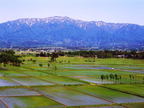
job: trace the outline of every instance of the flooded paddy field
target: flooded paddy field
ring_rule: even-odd
[[[28,56],[30,57],[24,57],[25,61],[23,65],[20,67],[7,66],[8,70],[0,70],[0,108],[143,108],[144,102],[144,76],[143,72],[144,68],[144,61],[140,60],[122,59],[98,59],[94,62],[85,62],[86,58],[74,57],[62,57],[58,58],[56,62],[48,64],[49,58],[45,57],[34,57]],[[29,61],[29,59],[37,60],[35,62]]]
[[[40,94],[39,93],[27,88],[18,87],[16,88],[11,88],[13,87],[9,88],[8,87],[6,88],[1,88],[0,91],[0,97],[5,96],[29,96],[38,95],[42,95]]]
[[[78,87],[72,87],[72,88],[80,91],[83,92],[99,97],[100,97],[104,99],[108,100],[115,103],[131,103],[135,102],[133,103],[140,102],[144,102],[144,98],[139,97],[134,95],[129,95],[131,94],[124,93],[117,91],[101,87],[97,86],[82,86]]]
[[[7,108],[7,107],[4,103],[0,101],[0,108]]]
[[[89,82],[89,83],[102,84],[112,84],[116,82],[107,80],[102,80],[98,77],[86,76],[72,76],[72,78],[79,79],[83,81]]]
[[[125,67],[121,66],[122,67],[117,66],[116,68],[116,66],[112,67],[114,66],[110,66],[104,65],[106,66],[102,65],[97,65],[99,66],[95,65],[96,66],[92,65],[71,65],[71,67],[64,67],[67,69],[72,69],[79,70],[77,69],[81,70],[79,69],[93,70],[113,70],[108,72],[112,72],[113,71],[114,73],[114,70],[120,73],[121,71],[121,73],[124,72],[122,73],[127,72],[130,74],[131,73],[144,73],[144,68],[142,67],[137,67],[123,66]]]
[[[43,72],[35,71],[28,71],[23,73],[26,74],[28,76],[48,76],[48,74]]]
[[[36,86],[41,85],[53,85],[55,84],[45,81],[44,81],[40,79],[29,77],[15,77],[11,79],[13,79],[13,80],[22,85],[29,86],[31,86],[38,85]]]
[[[41,87],[37,88],[34,88],[39,91],[46,96],[47,96],[65,105],[70,106],[88,105],[106,104],[112,104],[109,102],[96,97],[84,94],[83,93],[72,90],[65,87]]]
[[[51,76],[50,75],[46,77],[40,77],[43,79],[47,81],[51,82],[62,85],[79,85],[86,84],[84,82],[75,80],[70,78],[65,77],[61,77]]]
[[[99,65],[70,65],[70,67],[67,66],[69,65],[65,65],[68,67],[64,67],[64,68],[69,69],[71,70],[66,73],[67,72],[60,72],[57,74],[62,75],[78,79],[89,82],[89,83],[102,84],[128,84],[139,83],[137,84],[142,83],[144,83],[144,78],[143,73],[144,71],[140,70],[131,70],[119,69],[115,67],[117,66],[113,66],[116,68],[112,68],[111,64],[108,68],[108,65],[101,65],[103,66]],[[116,78],[111,78],[111,77],[115,77]],[[103,80],[102,78],[103,76]]]
[[[129,75],[112,74],[103,74],[99,75],[88,75],[74,76],[67,76],[75,79],[83,80],[81,81],[86,81],[90,83],[101,84],[143,84],[144,81],[143,76],[142,74],[134,75],[134,79],[130,78]],[[111,78],[111,76],[112,75],[116,78]],[[101,78],[104,77],[103,79]]]
[[[2,77],[0,77],[0,87],[13,86],[19,86],[20,84],[8,78]]]
[[[20,97],[1,97],[0,100],[1,100],[6,103],[7,103],[8,108],[54,108],[61,107],[64,106],[60,104],[45,97],[41,96],[24,96],[26,97],[22,96],[24,97],[18,96]]]
[[[12,71],[3,71],[1,72],[0,73],[1,78],[2,77],[9,76],[28,76],[26,74],[18,72]]]

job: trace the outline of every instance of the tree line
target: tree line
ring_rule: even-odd
[[[62,51],[52,53],[42,52],[38,54],[36,54],[36,56],[47,57],[52,57],[53,55],[53,58],[57,58],[59,56],[67,56],[71,57],[78,56],[84,57],[97,58],[125,58],[140,59],[144,59],[144,51],[139,52],[137,51],[117,51],[119,50],[113,51],[106,50],[104,51],[77,51],[61,52]]]

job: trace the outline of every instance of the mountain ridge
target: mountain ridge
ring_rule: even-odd
[[[101,21],[85,21],[72,19],[68,17],[64,17],[57,16],[53,17],[41,18],[26,18],[9,21],[4,23],[0,23],[0,46],[1,48],[6,47],[35,47],[52,46],[73,47],[96,47],[99,49],[143,49],[144,47],[144,26],[136,25],[138,24],[118,23],[108,23]]]

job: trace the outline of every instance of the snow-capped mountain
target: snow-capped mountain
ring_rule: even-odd
[[[143,49],[144,47],[144,26],[140,26],[135,24],[128,24],[112,23],[108,23],[101,21],[85,21],[72,19],[68,17],[64,17],[54,16],[56,17],[40,18],[30,18],[20,19],[3,23],[0,24],[0,47],[30,47],[51,46],[55,46],[76,47],[96,47],[99,49]]]

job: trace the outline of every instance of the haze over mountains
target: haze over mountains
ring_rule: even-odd
[[[144,49],[144,26],[133,24],[108,23],[100,21],[89,21],[75,20],[68,17],[64,17],[54,16],[56,17],[40,18],[18,19],[19,20],[10,21],[3,23],[0,24],[0,48],[9,47],[45,47],[50,46],[75,47],[95,47],[98,49]]]

